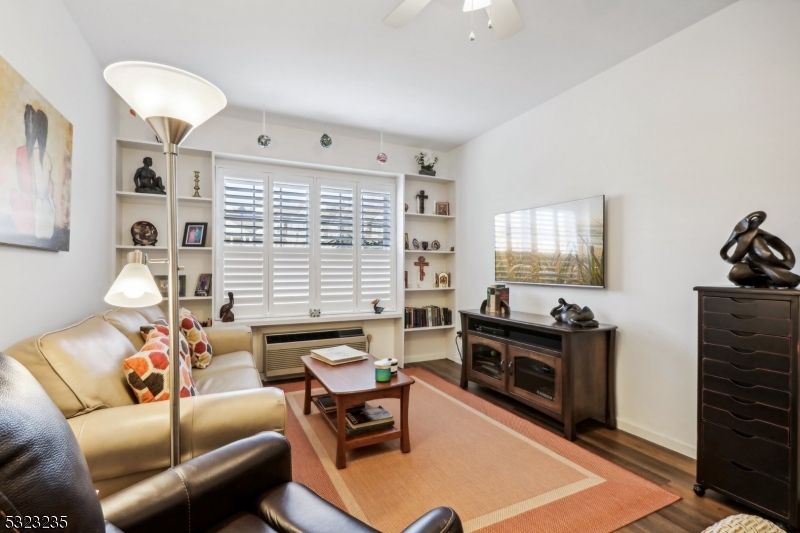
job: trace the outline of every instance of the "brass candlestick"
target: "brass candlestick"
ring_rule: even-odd
[[[195,180],[194,188],[195,192],[193,196],[193,197],[200,198],[201,196],[199,193],[200,188],[199,183],[199,171],[194,171],[194,182]]]

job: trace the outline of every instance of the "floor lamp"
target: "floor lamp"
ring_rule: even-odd
[[[154,63],[131,61],[112,64],[104,70],[104,79],[120,96],[151,128],[162,144],[166,160],[167,247],[168,281],[168,309],[170,344],[170,413],[171,461],[172,467],[180,463],[180,377],[179,364],[180,324],[178,235],[177,220],[177,162],[178,148],[192,130],[206,121],[225,107],[227,102],[223,93],[215,86],[204,79],[182,70]],[[109,304],[129,307],[141,307],[153,304],[152,290],[155,285],[147,265],[147,256],[138,250],[128,255],[128,263],[123,269],[105,299]]]

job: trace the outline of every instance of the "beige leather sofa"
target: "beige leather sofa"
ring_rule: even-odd
[[[7,354],[21,362],[38,380],[67,419],[86,457],[94,484],[101,499],[170,467],[169,423],[168,401],[138,405],[124,377],[123,360],[136,353],[144,345],[138,328],[164,315],[160,308],[154,306],[140,309],[121,309],[94,316],[66,328],[22,341],[7,350]],[[184,460],[198,456],[229,443],[265,431],[285,431],[286,413],[283,391],[275,388],[263,387],[253,359],[250,328],[232,323],[205,328],[214,352],[211,364],[205,369],[191,369],[200,395],[181,400],[181,453]]]

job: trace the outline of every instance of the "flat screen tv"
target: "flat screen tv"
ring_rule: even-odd
[[[590,198],[495,215],[495,280],[501,282],[575,286],[605,288],[604,273],[604,244],[605,236],[604,195]]]

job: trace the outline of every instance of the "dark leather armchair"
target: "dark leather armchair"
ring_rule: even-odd
[[[196,458],[121,491],[99,502],[96,496],[85,460],[66,421],[38,383],[21,364],[0,353],[0,521],[0,531],[26,531],[15,526],[16,517],[65,517],[67,532],[177,533],[206,531],[252,533],[379,533],[322,499],[305,486],[292,482],[290,447],[283,435],[267,432],[243,439]],[[406,529],[403,533],[462,533],[461,521],[452,509],[442,507],[432,510]]]

